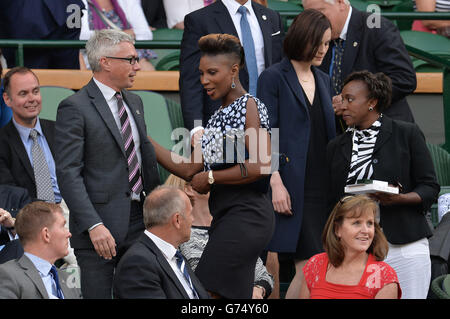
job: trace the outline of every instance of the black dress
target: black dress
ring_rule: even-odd
[[[267,193],[261,190],[261,182],[239,185],[213,185],[210,192],[209,205],[210,211],[213,217],[209,234],[209,239],[195,272],[206,289],[227,298],[238,299],[251,298],[253,289],[255,265],[258,257],[271,239],[274,227],[274,214],[271,202]],[[251,95],[245,94],[226,107],[219,109],[208,122],[202,140],[202,146],[205,165],[205,169],[210,170],[210,164],[222,160],[222,148],[223,134],[231,132],[237,135],[244,133],[246,114],[246,104]],[[260,117],[261,127],[265,128],[270,132],[267,111],[263,103],[253,97],[256,103]],[[263,183],[267,183],[267,190],[269,180],[264,178]]]
[[[311,130],[307,156],[304,189],[304,203],[303,216],[297,247],[293,257],[297,260],[306,260],[318,253],[323,252],[321,237],[327,218],[326,207],[327,173],[326,151],[327,141],[327,135],[323,111],[318,91],[316,89],[312,106],[303,90],[310,117]]]

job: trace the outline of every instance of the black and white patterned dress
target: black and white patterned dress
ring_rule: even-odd
[[[260,118],[260,127],[267,129],[270,134],[269,120],[266,106],[258,99],[247,93],[234,101],[231,104],[216,111],[209,120],[203,134],[202,141],[202,146],[205,170],[210,170],[210,164],[217,163],[226,162],[227,157],[223,153],[223,140],[224,135],[233,136],[242,141],[244,137],[246,120],[247,102],[249,98],[253,98],[255,100]]]
[[[248,299],[252,297],[255,267],[257,259],[267,245],[271,238],[274,228],[274,213],[271,202],[266,192],[262,191],[253,184],[229,185],[214,184],[211,188],[209,202],[210,211],[213,218],[209,232],[209,240],[204,250],[195,272],[205,288],[226,298],[237,299]],[[223,135],[232,132],[239,137],[244,134],[246,117],[247,101],[251,98],[255,99],[260,119],[260,126],[269,130],[269,122],[266,108],[264,104],[249,94],[245,94],[234,101],[229,105],[218,110],[208,122],[202,140],[202,148],[206,171],[210,168],[210,164],[222,161],[223,157],[222,151]]]

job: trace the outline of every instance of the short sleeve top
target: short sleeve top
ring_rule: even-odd
[[[369,254],[365,269],[361,278],[357,285],[348,285],[336,284],[326,281],[326,276],[329,260],[326,253],[321,253],[310,258],[303,270],[305,278],[310,294],[310,299],[374,299],[377,293],[387,284],[394,283],[398,283],[398,300],[401,296],[401,291],[397,275],[394,269],[385,262],[376,261],[373,255]]]
[[[223,136],[227,135],[236,136],[237,139],[243,139],[245,134],[245,127],[246,119],[247,103],[250,98],[253,98],[256,103],[260,122],[260,127],[266,129],[270,133],[269,117],[266,106],[257,98],[247,93],[238,98],[228,105],[217,110],[210,118],[205,128],[202,138],[202,148],[205,170],[209,170],[212,163],[219,163],[224,162],[223,145]]]

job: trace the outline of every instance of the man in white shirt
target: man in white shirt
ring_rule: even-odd
[[[53,264],[57,260],[67,255],[71,234],[65,226],[65,222],[60,205],[38,201],[26,205],[19,213],[15,222],[15,228],[24,249],[24,255],[19,259],[8,261],[0,266],[0,299],[81,299],[80,289],[68,281],[68,274],[63,271],[58,271]]]
[[[241,19],[243,15],[238,11],[241,6],[245,7],[247,21],[250,28],[255,51],[257,71],[258,75],[266,68],[275,63],[280,61],[282,57],[282,43],[284,32],[280,16],[277,12],[249,0],[218,0],[208,6],[193,12],[185,16],[184,24],[185,28],[181,45],[180,66],[180,97],[185,127],[193,134],[202,129],[210,117],[220,106],[220,101],[214,101],[209,98],[200,82],[199,64],[200,58],[200,52],[198,46],[198,41],[202,36],[212,33],[224,33],[236,36],[242,41]],[[239,78],[245,90],[249,91],[251,84],[256,88],[256,83],[250,83],[250,78],[246,65],[239,73]]]
[[[178,250],[180,244],[189,240],[191,227],[193,219],[191,204],[186,194],[177,188],[165,186],[158,186],[146,199],[144,205],[144,221],[146,229],[139,239],[125,254],[121,259],[118,265],[114,280],[114,298],[121,298],[170,299],[203,299],[209,296]]]

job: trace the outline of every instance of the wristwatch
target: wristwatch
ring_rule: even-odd
[[[209,170],[208,175],[208,182],[210,185],[214,184],[214,180],[215,182],[213,175],[213,171],[211,170]]]

